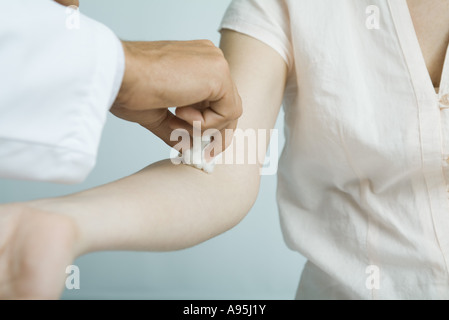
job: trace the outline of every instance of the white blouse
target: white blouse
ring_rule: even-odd
[[[308,260],[302,275],[297,295],[299,299],[449,299],[449,204],[448,200],[449,158],[449,54],[446,58],[439,93],[435,91],[420,48],[406,0],[234,0],[222,22],[222,28],[235,30],[263,41],[277,51],[289,65],[290,73],[285,93],[286,145],[280,162],[278,196],[282,228],[288,246],[304,255]]]

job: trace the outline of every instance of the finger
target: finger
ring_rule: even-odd
[[[227,127],[231,119],[229,119],[224,115],[218,113],[214,110],[212,108],[208,108],[202,112],[203,122],[202,120],[201,124],[204,129],[214,129],[221,130]]]
[[[181,108],[176,108],[176,116],[191,126],[197,125],[199,123],[202,131],[209,129],[214,129],[221,130],[227,127],[230,120],[223,116],[218,114],[210,108],[203,110],[199,110],[195,107],[185,107]]]
[[[187,108],[192,108],[201,111],[206,109],[210,107],[210,101],[205,100],[205,101],[198,102],[193,104],[183,106],[179,106],[178,105],[177,110],[180,111]]]
[[[230,87],[229,93],[223,96],[216,101],[204,101],[188,106],[176,108],[176,116],[185,121],[191,125],[196,121],[201,122],[202,129],[216,129],[220,130],[226,127],[230,121],[240,118],[243,112],[242,101],[236,86],[232,83]]]
[[[210,110],[220,117],[210,115],[210,119],[207,119],[203,111],[203,117],[205,117],[205,121],[219,121],[221,117],[227,120],[236,120],[241,117],[243,113],[242,100],[239,94],[236,86],[232,83],[229,87],[230,88],[220,99],[216,100],[210,102],[210,107],[205,111]],[[214,126],[212,123],[210,125]]]
[[[237,125],[237,120],[236,122],[231,123],[230,127],[217,132],[212,135],[212,141],[205,149],[206,160],[208,161],[212,158],[217,156],[221,153],[225,151],[232,143],[234,135],[234,131]]]
[[[217,155],[222,152],[229,147],[232,142],[234,132],[238,124],[238,120],[235,120],[228,123],[224,128],[218,129],[214,128],[210,128],[202,130],[205,134],[213,137],[215,142],[211,144],[208,148],[208,152],[212,155],[212,157]],[[193,126],[189,123],[177,116],[170,119],[170,126],[173,130],[179,128],[183,129],[189,132],[190,136],[193,136],[194,133]],[[198,111],[196,110],[192,110],[192,114]],[[213,133],[214,131],[219,132],[219,134]]]
[[[238,93],[237,88],[233,84],[233,90],[229,95],[225,95],[222,99],[214,102],[211,102],[210,107],[203,111],[202,113],[204,120],[204,124],[203,124],[205,128],[216,128],[220,130],[229,124],[229,122],[234,121],[238,119],[242,116],[243,111],[241,98]]]
[[[180,151],[183,149],[189,149],[191,144],[190,134],[188,131],[184,133],[180,130],[175,131],[171,128],[170,123],[175,117],[168,109],[165,117],[159,121],[150,125],[141,125],[153,133],[161,139],[168,145]]]
[[[188,47],[200,48],[204,48],[208,50],[209,52],[210,48],[212,48],[216,47],[214,43],[210,40],[205,39],[201,39],[199,40],[179,41],[171,41],[174,43]]]
[[[191,106],[187,107],[180,107],[176,108],[175,113],[178,118],[183,120],[189,124],[192,125],[197,121],[201,122],[202,125],[204,121],[203,115],[200,109],[199,110],[197,106]]]
[[[79,0],[54,0],[58,3],[65,6],[75,6],[79,7]]]
[[[203,115],[203,111],[210,107],[210,102],[208,101],[203,101],[201,102],[186,106],[180,106],[175,109],[176,116],[192,125],[193,125],[193,122],[198,121],[203,123],[204,121]]]
[[[216,151],[217,156],[220,153],[226,148],[228,147],[230,143],[221,143],[221,141],[225,142],[225,138],[220,133],[220,129],[223,134],[227,131],[226,130],[231,132],[232,135],[237,123],[232,122],[223,127],[219,129],[215,128],[210,128],[202,130],[204,128],[198,128],[198,130],[195,130],[194,126],[191,125],[178,117],[170,118],[170,126],[172,130],[179,129],[187,130],[192,138],[195,135],[200,135],[204,136],[205,135],[213,137],[217,140],[221,140],[220,141],[220,145],[214,144]],[[219,136],[215,133],[218,132]]]
[[[176,130],[178,129],[185,130],[190,134],[188,135],[193,136],[194,133],[193,126],[181,119],[176,116],[175,117],[171,117],[169,121],[169,125],[172,130]]]

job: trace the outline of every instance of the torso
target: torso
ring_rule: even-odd
[[[236,1],[243,16],[256,26],[264,21],[269,24],[252,31],[232,20],[238,30],[265,41],[286,57],[291,53],[292,67],[284,99],[286,143],[279,167],[277,195],[284,237],[291,248],[300,252],[308,259],[298,291],[298,298],[339,299],[449,299],[448,271],[449,261],[449,222],[448,215],[449,167],[446,160],[449,156],[449,109],[440,104],[432,89],[432,82],[439,87],[449,35],[449,10],[443,0],[345,0],[339,1],[317,0],[302,0],[268,1]],[[379,11],[380,28],[369,29],[361,18],[372,4]],[[366,289],[366,266],[379,267],[379,288]],[[449,80],[445,71],[441,90],[443,95],[449,94]],[[244,11],[251,12],[251,8],[262,16],[243,15]],[[416,33],[411,20],[415,23]]]
[[[439,86],[443,67],[447,48],[449,43],[449,11],[449,0],[407,0],[411,15],[415,28],[416,34],[418,38],[427,68],[433,84],[436,90]]]

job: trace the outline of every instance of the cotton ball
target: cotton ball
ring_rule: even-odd
[[[183,164],[189,165],[203,171],[207,173],[212,173],[214,169],[218,157],[215,157],[208,162],[206,161],[205,152],[206,147],[210,144],[212,137],[206,136],[204,137],[200,137],[194,138],[193,144],[194,144],[193,148],[184,151],[181,156],[181,160]],[[197,147],[201,144],[201,148]]]

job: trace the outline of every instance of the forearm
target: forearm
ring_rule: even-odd
[[[173,165],[170,160],[156,163],[133,175],[106,185],[80,193],[65,197],[34,202],[40,208],[70,216],[75,221],[79,231],[79,243],[78,254],[101,250],[132,250],[161,251],[176,250],[192,246],[219,234],[236,225],[250,209],[258,191],[258,166],[235,165],[232,171],[225,165],[218,165],[212,175],[185,165]]]

